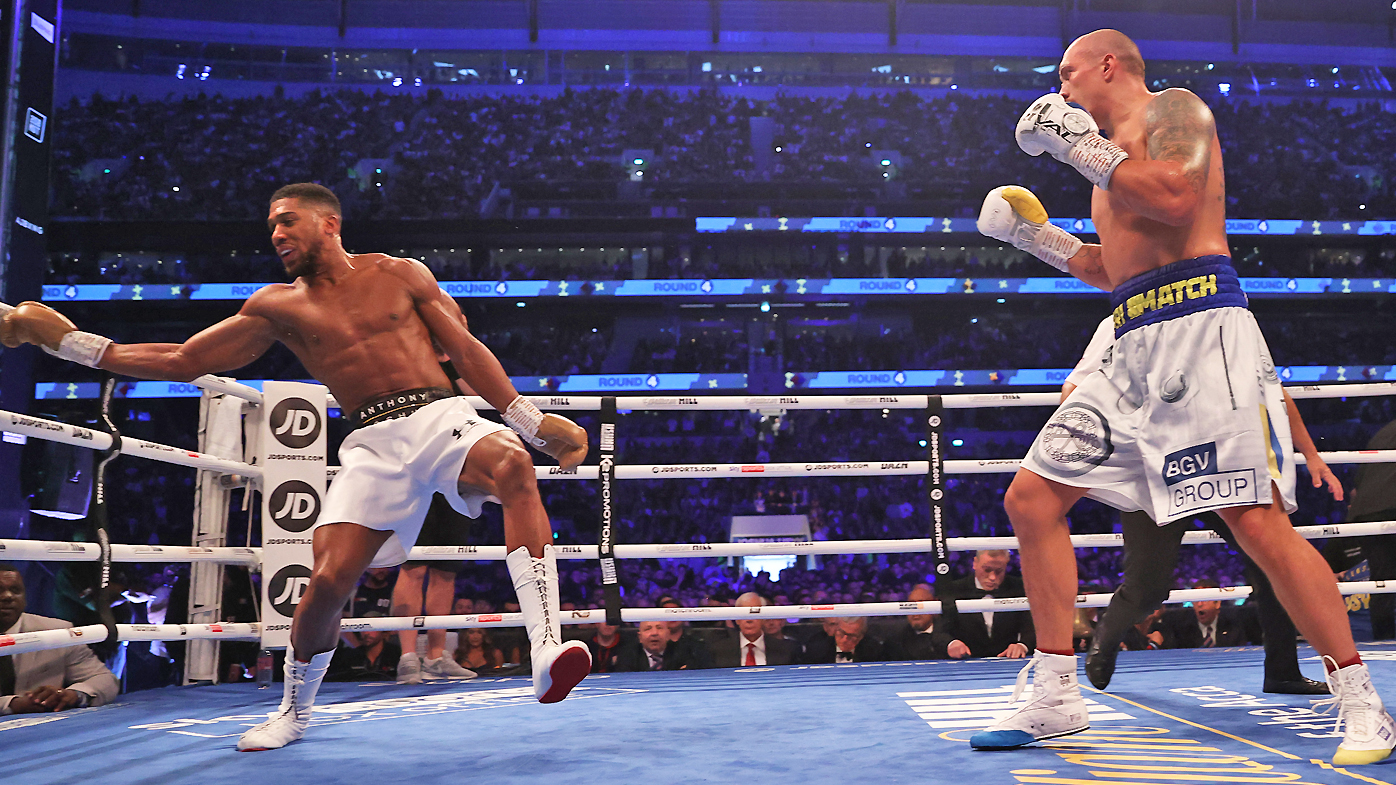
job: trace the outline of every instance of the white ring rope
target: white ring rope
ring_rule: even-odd
[[[933,551],[933,540],[926,538],[907,539],[724,543],[616,544],[615,555],[618,559],[725,558],[772,555],[849,555],[927,553]],[[256,567],[260,565],[261,548],[112,545],[112,562],[135,563],[178,563],[202,561]],[[32,561],[97,561],[100,555],[97,544],[50,541],[0,539],[0,555],[9,560]],[[408,561],[504,561],[508,548],[494,545],[470,545],[466,546],[417,546],[409,551]],[[1294,530],[1307,540],[1396,534],[1396,521],[1297,526]],[[966,537],[946,539],[948,551],[1018,550],[1018,543],[1015,537]],[[1071,535],[1072,547],[1123,547],[1123,534],[1117,533]],[[553,545],[558,560],[598,560],[598,545]],[[1211,529],[1185,532],[1182,545],[1224,544],[1225,539]]]
[[[219,623],[215,624],[181,625],[116,624],[119,641],[158,641],[204,639],[237,640],[260,640],[260,623]],[[19,633],[12,635],[0,635],[0,653],[11,655],[78,645],[98,643],[107,640],[108,632],[105,625],[94,625]]]
[[[113,438],[107,433],[51,420],[0,410],[0,430],[24,435],[30,437],[98,450],[106,450],[112,446]],[[257,477],[261,477],[261,470],[252,465],[131,437],[122,437],[121,454],[143,457],[161,462],[221,473]]]
[[[944,612],[940,601],[737,607],[655,608],[624,608],[621,612],[623,622],[670,621],[681,619],[716,621],[761,618],[801,619],[886,616],[932,615]],[[343,619],[339,629],[353,632],[516,627],[525,626],[521,613]],[[117,625],[118,639],[134,641],[192,639],[256,640],[261,626],[255,623],[225,623],[208,625]],[[99,642],[107,639],[104,625],[91,625],[82,627],[40,631],[0,637],[0,650],[9,655]],[[1251,586],[1221,588],[1173,590],[1165,602],[1169,604],[1214,600],[1229,601],[1248,597],[1254,592]],[[1030,610],[1026,597],[956,600],[958,612],[1009,612]],[[1338,582],[1342,595],[1396,593],[1396,581]],[[605,609],[562,611],[560,624],[584,624],[605,622]],[[1113,593],[1077,595],[1075,608],[1107,607]]]
[[[261,565],[261,548],[239,547],[215,547],[163,546],[111,544],[111,562],[136,563],[176,563],[209,562],[256,567]],[[69,562],[98,561],[100,557],[100,547],[94,543],[31,540],[0,539],[0,558],[8,560]]]

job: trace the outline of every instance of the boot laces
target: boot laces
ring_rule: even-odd
[[[1315,714],[1327,715],[1337,709],[1334,732],[1344,732],[1344,725],[1357,736],[1363,738],[1370,736],[1372,732],[1369,721],[1371,718],[1368,703],[1355,688],[1344,687],[1345,678],[1338,674],[1336,660],[1326,655],[1322,658],[1326,666],[1331,661],[1335,670],[1325,672],[1325,679],[1332,696],[1322,699],[1315,699],[1311,701]]]

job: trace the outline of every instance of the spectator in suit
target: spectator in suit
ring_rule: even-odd
[[[798,661],[807,664],[830,663],[834,661],[835,653],[835,645],[834,638],[840,619],[836,617],[827,617],[819,619],[821,626],[804,644]]]
[[[650,671],[687,669],[688,663],[679,661],[677,649],[669,636],[668,622],[660,621],[646,621],[639,624],[637,641],[622,647],[616,661],[616,671]]]
[[[87,645],[79,645],[0,657],[0,714],[55,712],[109,703],[118,695],[119,686],[114,676],[96,657]],[[0,634],[13,635],[24,632],[69,628],[73,625],[66,621],[25,613],[26,601],[23,577],[14,566],[0,563]]]
[[[1181,608],[1165,613],[1163,624],[1165,648],[1204,648],[1237,646],[1249,644],[1244,624],[1234,604],[1211,601],[1194,601],[1191,608]],[[1218,588],[1216,581],[1198,581],[1193,588]]]
[[[1035,639],[1030,614],[1026,612],[998,612],[992,611],[963,613],[947,609],[942,615],[945,632],[951,639],[947,647],[948,657],[956,659],[967,657],[1000,657],[1016,659],[1026,657],[1034,647]],[[1019,597],[1025,596],[1022,578],[1006,574],[1010,555],[1004,550],[980,550],[975,555],[972,575],[949,582],[942,596],[943,600]]]
[[[938,614],[907,615],[907,626],[902,630],[900,635],[887,641],[889,660],[919,660],[944,659],[948,657],[947,651],[950,641],[942,626],[938,624]],[[926,584],[917,584],[908,594],[906,599],[910,602],[927,602],[936,600],[932,587]]]
[[[675,648],[675,657],[688,664],[690,669],[702,669],[714,667],[711,653],[705,644],[691,635],[686,634],[687,622],[680,620],[668,621],[669,637]],[[659,603],[659,607],[670,608],[683,607],[671,597],[663,597]]]
[[[866,617],[846,617],[840,619],[834,633],[835,649],[833,663],[854,662],[876,662],[885,660],[883,642],[867,634],[868,623]]]
[[[1348,509],[1348,522],[1386,521],[1396,519],[1396,464],[1391,463],[1361,464],[1356,470],[1354,491]],[[1359,538],[1362,554],[1368,560],[1372,581],[1388,581],[1396,579],[1396,535],[1376,535]],[[1373,638],[1379,640],[1396,638],[1396,596],[1388,593],[1372,594],[1369,604]],[[1385,450],[1396,449],[1396,421],[1392,421],[1379,430],[1366,446],[1370,450]]]
[[[793,664],[799,650],[782,636],[766,635],[764,618],[757,616],[736,621],[736,632],[715,643],[713,655],[716,667],[745,667]],[[769,600],[753,592],[747,592],[737,598],[736,607],[761,607],[772,605]]]

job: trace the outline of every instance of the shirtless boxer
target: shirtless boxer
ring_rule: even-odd
[[[1032,156],[1048,152],[1093,182],[1092,215],[1101,243],[1088,245],[1051,224],[1037,197],[1019,186],[1000,187],[985,197],[978,229],[1112,294],[1115,330],[1111,361],[1102,373],[1091,374],[1058,408],[1038,437],[1004,497],[1019,542],[1022,568],[1037,635],[1037,653],[1018,679],[1020,688],[1035,667],[1034,694],[1023,708],[970,738],[975,748],[1011,748],[1088,729],[1087,709],[1079,691],[1071,634],[1078,577],[1065,514],[1084,495],[1127,511],[1144,509],[1160,525],[1210,509],[1220,513],[1246,552],[1265,571],[1300,632],[1322,654],[1344,735],[1333,760],[1338,766],[1371,763],[1387,758],[1396,744],[1396,729],[1355,649],[1342,599],[1321,555],[1294,531],[1286,515],[1295,509],[1291,437],[1278,376],[1230,262],[1225,226],[1225,192],[1221,152],[1211,112],[1193,93],[1177,88],[1152,94],[1145,85],[1143,61],[1134,43],[1116,30],[1100,30],[1073,41],[1060,62],[1061,91],[1036,100],[1015,128],[1018,145]]]
[[[38,303],[23,303],[2,316],[0,338],[7,347],[31,342],[64,359],[138,378],[185,381],[246,366],[280,340],[333,394],[356,429],[340,448],[341,471],[330,487],[313,539],[314,565],[310,584],[295,610],[281,706],[268,720],[241,735],[239,750],[275,749],[304,736],[315,696],[335,648],[341,612],[365,568],[402,563],[414,543],[433,493],[440,492],[456,510],[477,518],[484,500],[497,501],[503,508],[508,564],[531,642],[535,695],[543,704],[561,700],[590,670],[590,655],[584,643],[562,643],[556,569],[550,524],[538,493],[532,459],[513,432],[478,416],[464,398],[457,397],[436,358],[434,340],[466,380],[524,439],[568,468],[578,466],[587,452],[586,432],[564,417],[542,413],[517,393],[494,355],[468,332],[458,307],[420,262],[377,254],[350,255],[342,248],[340,203],[329,190],[311,183],[281,187],[272,197],[268,219],[272,242],[294,284],[267,286],[249,297],[238,314],[196,334],[183,344],[120,344],[76,329],[64,316]]]

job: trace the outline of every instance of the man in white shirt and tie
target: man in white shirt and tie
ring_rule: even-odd
[[[717,667],[751,667],[792,664],[795,654],[794,647],[791,641],[782,637],[765,635],[763,616],[754,616],[736,621],[738,635],[713,645]],[[772,604],[769,600],[753,592],[747,592],[738,597],[734,606],[741,608],[759,608]]]

